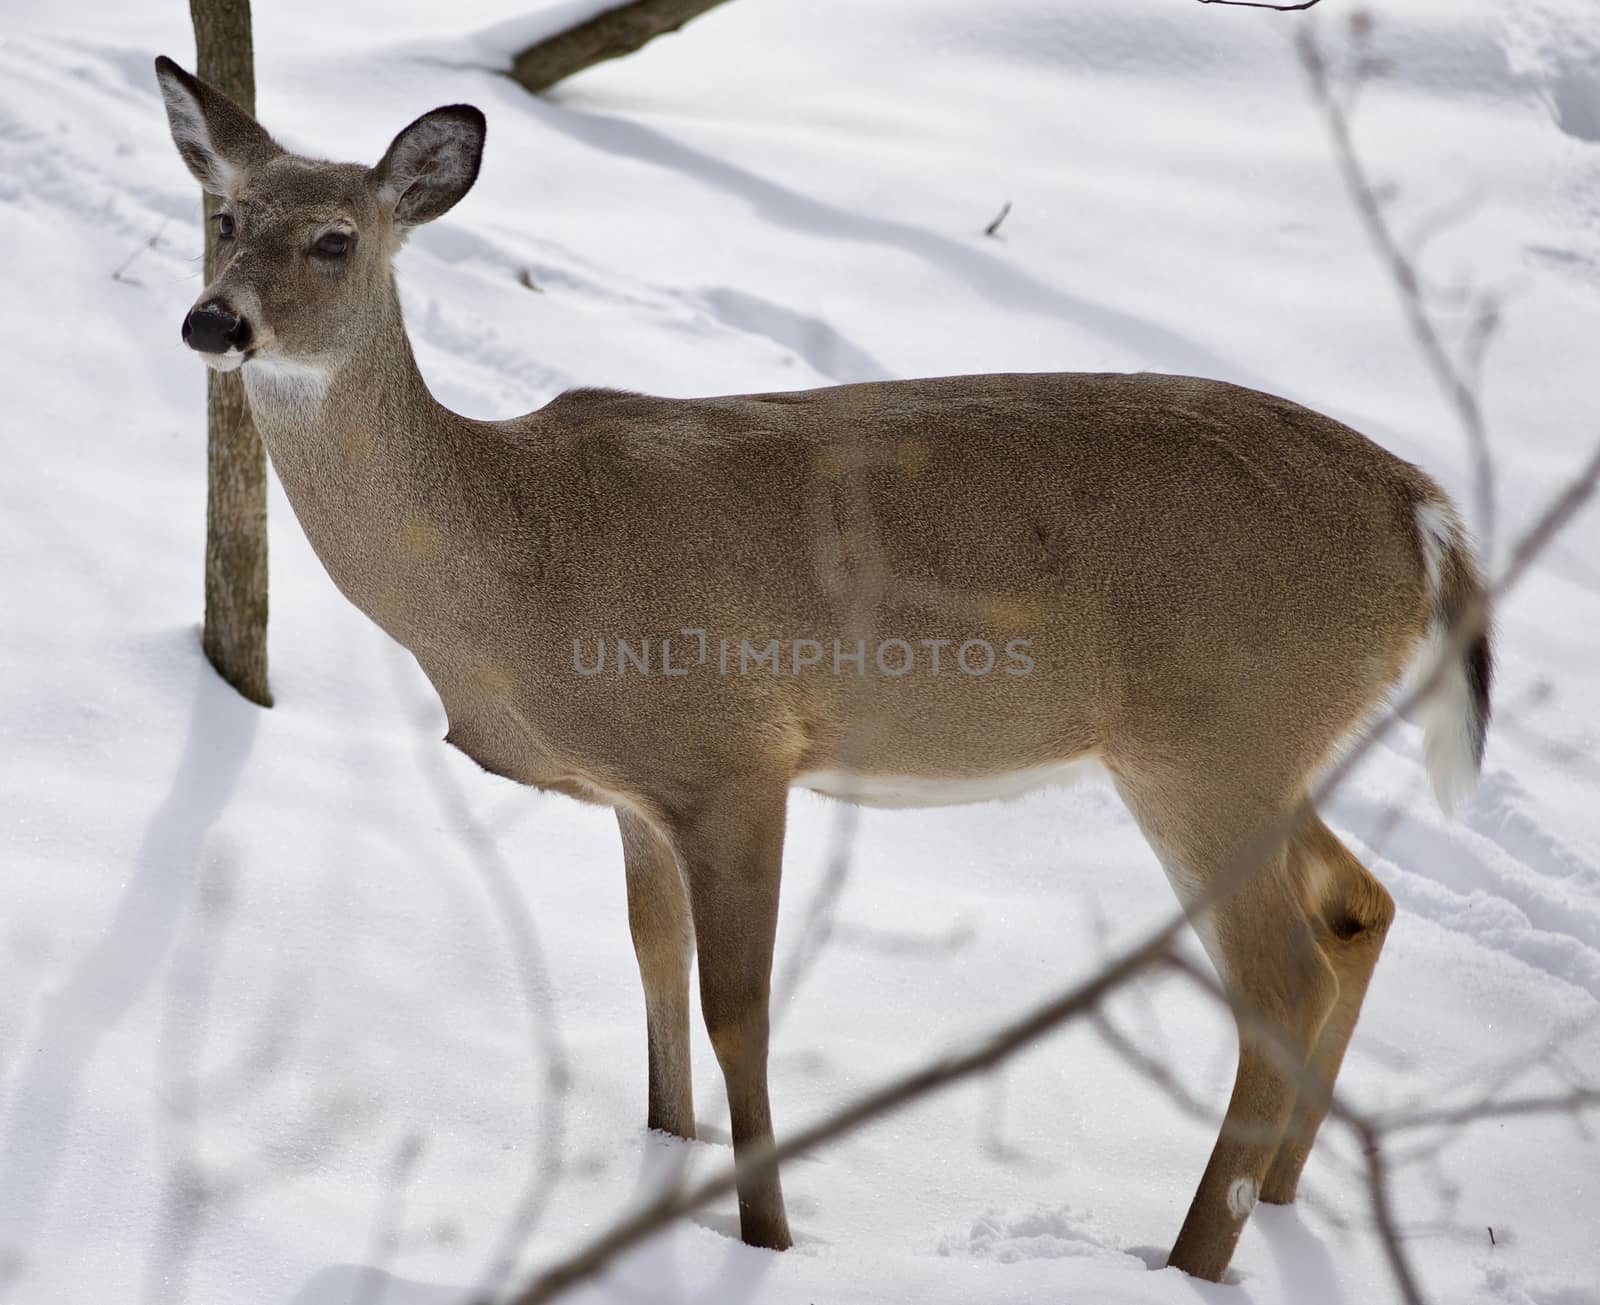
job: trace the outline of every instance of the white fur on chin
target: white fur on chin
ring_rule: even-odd
[[[314,411],[319,408],[325,398],[331,378],[328,372],[319,367],[278,357],[257,355],[250,357],[250,365],[242,377],[253,408],[283,407]]]

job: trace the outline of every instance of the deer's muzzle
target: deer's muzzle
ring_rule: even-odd
[[[234,349],[242,352],[248,348],[252,334],[248,321],[236,315],[225,305],[217,300],[191,310],[182,323],[182,337],[190,348],[203,353],[222,354]]]

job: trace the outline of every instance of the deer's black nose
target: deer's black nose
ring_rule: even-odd
[[[214,302],[193,310],[186,316],[182,325],[182,337],[191,348],[201,352],[216,354],[226,353],[230,348],[247,349],[251,336],[250,326],[246,320],[233,314],[224,305]]]

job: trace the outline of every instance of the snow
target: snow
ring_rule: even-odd
[[[574,1247],[680,1167],[708,1173],[729,1159],[714,1057],[696,1030],[696,1095],[708,1142],[684,1148],[644,1133],[644,1031],[611,816],[494,780],[439,743],[443,715],[412,661],[337,595],[273,491],[272,711],[249,708],[214,678],[197,650],[204,493],[203,380],[176,327],[199,289],[199,199],[168,138],[150,57],[193,59],[183,5],[13,0],[0,44],[0,244],[5,248],[0,597],[0,852],[9,892],[0,946],[0,1275],[8,1300],[454,1305],[514,1246],[524,1270]],[[442,400],[480,417],[519,413],[578,383],[687,395],[978,370],[1147,368],[1205,373],[1275,389],[1354,423],[1467,498],[1469,457],[1340,189],[1287,40],[1303,18],[1173,1],[739,0],[537,102],[491,70],[546,16],[476,0],[445,6],[257,5],[259,113],[282,142],[320,156],[377,160],[397,129],[436,103],[475,102],[489,115],[489,145],[477,190],[401,255],[401,289],[424,372]],[[1160,1270],[1215,1132],[1187,1114],[1083,1028],[785,1170],[796,1249],[780,1257],[741,1246],[729,1200],[633,1254],[574,1300],[1317,1302],[1392,1300],[1349,1137],[1331,1130],[1311,1160],[1298,1206],[1255,1210],[1223,1287]],[[1481,790],[1453,824],[1430,803],[1414,729],[1378,747],[1326,813],[1401,906],[1341,1083],[1363,1107],[1446,1104],[1600,1078],[1600,823],[1596,817],[1600,517],[1589,506],[1499,611],[1497,710]],[[1414,0],[1377,28],[1394,72],[1362,96],[1356,135],[1404,230],[1444,207],[1461,209],[1429,248],[1429,272],[1504,290],[1485,394],[1499,468],[1498,560],[1600,433],[1591,379],[1600,333],[1600,156],[1593,153],[1600,73],[1587,0]],[[1171,909],[1157,864],[1108,788],[1088,786],[996,806],[864,815],[834,938],[779,1014],[770,1069],[780,1134],[1062,987]],[[1395,1181],[1408,1249],[1433,1300],[1553,1305],[1600,1301],[1600,1142],[1566,1117],[1495,1120],[1408,1147]],[[1154,979],[1116,998],[1111,1016],[1219,1111],[1232,1073],[1232,1030],[1201,995]],[[819,891],[838,807],[794,797],[780,972]],[[561,1166],[523,1247],[518,1201]],[[1331,3],[1318,28],[1335,45],[1345,26]],[[995,239],[980,233],[1007,199],[1014,207]]]

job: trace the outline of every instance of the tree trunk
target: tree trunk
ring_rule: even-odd
[[[533,94],[541,93],[558,82],[597,63],[630,54],[655,37],[676,29],[724,0],[632,0],[517,53],[509,75]]]
[[[203,650],[216,671],[245,697],[261,706],[270,706],[267,649],[268,586],[265,452],[253,421],[238,371],[226,375],[208,370],[208,479]],[[197,50],[197,74],[253,114],[255,97],[250,0],[189,0]],[[205,275],[209,284],[217,274],[217,224],[213,219],[220,201],[206,196]]]

